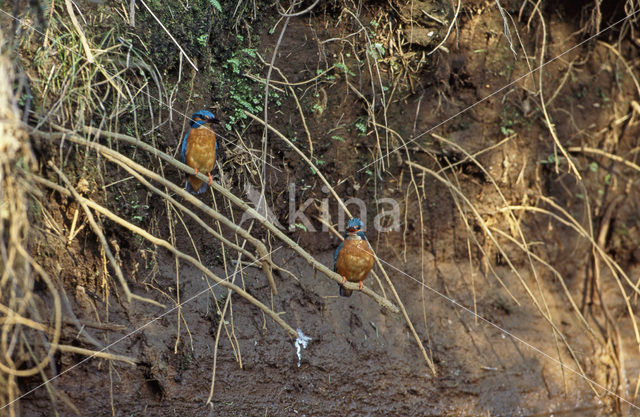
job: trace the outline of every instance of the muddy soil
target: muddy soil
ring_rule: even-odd
[[[426,288],[423,294],[413,276],[419,276],[421,266],[396,260],[392,263],[404,272],[392,274],[394,282],[438,367],[438,376],[433,376],[401,317],[382,311],[377,304],[358,293],[347,299],[339,297],[337,285],[315,276],[309,267],[283,248],[274,256],[301,279],[297,282],[289,278],[278,280],[279,295],[274,298],[274,310],[285,312],[283,318],[313,339],[302,352],[299,366],[293,342],[286,333],[243,299],[232,295],[234,329],[238,350],[234,350],[224,336],[218,350],[213,415],[272,415],[276,416],[411,415],[429,416],[488,415],[541,415],[574,409],[573,416],[603,415],[602,405],[581,379],[566,371],[564,378],[558,364],[542,355],[541,351],[555,357],[556,345],[548,327],[532,308],[517,308],[503,289],[466,265],[442,262],[438,268],[447,281],[438,280],[436,271],[426,264],[426,285],[443,293],[468,294],[464,281],[474,280],[479,292],[478,313],[498,323],[507,333],[490,326]],[[182,313],[190,334],[183,330],[177,355],[175,349],[177,313],[173,312],[152,323],[114,347],[114,352],[142,358],[144,365],[133,368],[116,364],[111,372],[112,388],[106,362],[93,360],[58,378],[57,384],[82,411],[83,415],[111,415],[110,388],[117,415],[210,415],[206,405],[213,362],[213,350],[217,321],[208,290],[184,306]],[[126,323],[128,329],[138,328],[156,317],[162,310],[132,306],[126,318],[114,313],[111,322]],[[183,300],[201,292],[208,287],[197,270],[182,266]],[[26,404],[25,415],[50,416],[50,401],[44,391],[37,391]],[[263,299],[269,298],[269,290],[259,272],[249,270],[243,279],[248,292]],[[162,255],[157,283],[166,290],[175,285],[174,260]],[[592,349],[577,330],[579,323],[562,323],[575,348]],[[552,299],[549,306],[556,316],[571,317],[567,304]],[[514,275],[503,269],[498,272],[511,288],[518,288]],[[472,306],[474,300],[454,295],[457,303]],[[323,251],[317,257],[329,264],[333,253]],[[227,291],[214,287],[217,297],[222,298]],[[127,333],[110,333],[111,341]],[[515,292],[516,298],[525,299],[525,293]],[[538,350],[532,350],[523,341],[532,344]],[[241,355],[242,368],[235,357]]]
[[[612,361],[576,317],[559,281],[545,267],[533,273],[524,254],[512,246],[507,251],[518,275],[485,239],[480,242],[486,254],[475,247],[471,237],[482,235],[476,223],[469,231],[460,217],[450,190],[433,178],[414,172],[425,199],[406,198],[410,179],[399,152],[385,159],[384,178],[378,164],[368,172],[360,170],[374,158],[377,140],[371,129],[359,136],[355,122],[368,114],[362,97],[350,90],[344,77],[315,91],[300,92],[304,105],[318,104],[323,112],[309,113],[309,126],[324,173],[344,200],[354,196],[368,202],[370,230],[378,197],[390,197],[402,202],[401,230],[385,233],[367,231],[438,371],[433,376],[402,315],[389,313],[361,293],[341,299],[336,283],[318,274],[293,252],[274,243],[274,261],[293,273],[277,275],[278,295],[272,297],[262,271],[250,267],[234,278],[251,294],[271,306],[286,321],[312,339],[298,361],[293,340],[257,308],[232,293],[232,315],[227,313],[217,352],[215,339],[220,319],[213,301],[226,302],[227,290],[210,285],[193,266],[178,264],[180,301],[189,300],[177,313],[139,303],[127,305],[113,295],[107,305],[99,278],[102,258],[94,236],[86,229],[69,248],[51,243],[56,259],[47,269],[57,269],[80,319],[96,318],[123,326],[122,330],[86,330],[106,344],[122,339],[110,350],[142,361],[136,366],[93,359],[69,369],[85,357],[61,352],[56,359],[58,371],[71,369],[56,379],[54,384],[84,416],[381,416],[606,416],[619,412],[601,387],[611,390]],[[487,173],[468,161],[460,149],[423,135],[408,148],[413,161],[436,170],[447,164],[458,164],[455,172],[463,190],[493,225],[507,220],[497,211],[504,203],[489,178],[494,178],[512,205],[525,204],[539,191],[563,203],[580,222],[587,218],[584,194],[597,195],[595,214],[600,217],[615,191],[603,190],[606,172],[593,170],[592,160],[582,161],[585,189],[568,175],[566,163],[555,170],[553,142],[533,93],[537,78],[524,78],[523,87],[492,93],[529,71],[526,63],[514,59],[503,32],[503,19],[492,3],[474,1],[464,5],[454,37],[446,43],[449,53],[438,53],[416,73],[408,74],[397,87],[386,116],[389,128],[410,139],[465,110],[435,132],[475,154]],[[587,57],[565,81],[566,60],[545,67],[558,133],[566,147],[579,145],[584,130],[593,136],[618,128],[611,123],[626,97],[612,95],[620,83],[632,89],[630,78],[619,79],[619,64],[604,47],[590,46],[564,58]],[[171,305],[176,299],[176,260],[167,252],[140,244],[127,232],[107,222],[110,242],[117,242],[132,290]],[[523,215],[519,220],[535,250],[566,277],[568,290],[579,301],[584,289],[591,247],[557,222]],[[318,41],[337,35],[322,13],[291,19],[276,60],[293,83],[315,77],[318,63],[348,54],[349,46],[318,47]],[[327,197],[316,177],[291,149],[272,137],[274,160],[283,172],[270,171],[270,206],[281,224],[288,226],[287,184],[295,182],[298,203],[311,195],[320,200]],[[167,228],[164,202],[137,188],[137,201],[149,206],[148,228],[165,239],[173,233],[176,246],[193,255],[195,246],[204,263],[220,276],[226,276],[220,245],[186,217],[184,227]],[[581,19],[576,9],[543,10],[548,21],[547,60],[575,45]],[[619,324],[628,375],[640,372],[640,358],[633,344],[633,330],[613,280],[604,273],[601,287]],[[310,233],[297,228],[289,235],[326,265],[332,265],[333,250],[340,241],[329,232]],[[640,259],[633,233],[619,233],[608,247],[630,276],[637,276]],[[306,133],[297,118],[297,107],[289,103],[273,112],[270,121],[304,147]],[[611,228],[635,231],[639,226],[635,182]],[[54,416],[48,391],[39,389],[20,402],[24,416]],[[68,229],[76,207],[69,201],[47,194],[56,221]],[[522,19],[517,25],[524,44],[539,53],[540,35]],[[638,126],[630,125],[616,139],[621,149],[631,151],[637,144]],[[222,170],[234,170],[229,132],[223,132]],[[390,14],[388,6],[364,7],[362,21],[376,19],[376,10]],[[278,37],[263,35],[260,48],[269,58]],[[539,311],[547,310],[573,350],[569,349]],[[365,284],[393,299],[390,288],[369,277]],[[259,147],[262,129],[253,125],[243,133]],[[213,409],[206,406],[216,359]],[[534,306],[526,287],[546,301],[542,310]],[[371,76],[360,72],[357,85],[366,93]],[[61,400],[56,402],[60,415],[73,415],[73,410]],[[34,377],[20,386],[25,393],[41,383]],[[69,325],[64,342],[80,345]],[[184,176],[168,168],[167,177],[180,184]],[[422,53],[434,46],[427,42],[413,50]],[[503,5],[515,18],[520,6]],[[206,106],[206,97],[200,96],[193,105]],[[579,375],[576,359],[589,380]],[[337,11],[329,7],[324,11],[335,18]],[[318,214],[313,205],[307,211],[310,217]],[[497,144],[517,131],[517,138]],[[237,194],[247,196],[237,182]],[[201,200],[213,204],[208,193]]]

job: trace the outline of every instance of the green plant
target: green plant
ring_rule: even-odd
[[[501,126],[501,132],[504,136],[508,136],[513,134],[516,132],[510,127],[513,126],[513,121],[508,121],[509,123],[502,125]]]
[[[514,127],[522,121],[522,117],[520,113],[517,109],[510,105],[506,105],[501,112],[500,117],[500,129],[501,133],[505,136],[511,135],[515,133]]]
[[[211,5],[217,10],[218,10],[218,12],[222,13],[222,9],[221,5],[218,0],[208,0]]]
[[[367,128],[368,116],[364,115],[362,115],[357,118],[354,124],[354,125],[358,131],[358,136],[365,136],[367,133]]]
[[[198,45],[199,43],[202,47],[206,47],[207,45],[209,35],[205,33],[205,34],[200,35],[197,39]]]
[[[555,164],[557,160],[556,156],[554,154],[550,154],[547,158],[548,159],[539,161],[540,164]]]
[[[347,75],[352,76],[356,76],[356,74],[352,71],[344,64],[340,62],[337,62],[333,64],[334,67],[342,71]]]
[[[219,66],[222,70],[216,69],[214,65],[209,70],[215,75],[217,86],[226,86],[220,89],[220,93],[222,101],[231,101],[231,107],[227,112],[227,123],[225,123],[225,128],[230,131],[233,125],[247,118],[245,111],[255,114],[263,112],[264,94],[263,86],[254,80],[243,74],[257,72],[257,58],[255,49],[251,48],[242,48],[232,53],[230,57],[224,60]],[[276,105],[281,106],[280,94],[274,91],[270,91],[270,97],[274,99]],[[244,39],[240,34],[239,41]]]
[[[33,95],[24,93],[26,94],[21,95],[18,100],[18,104],[21,106],[24,106],[26,101],[28,100],[32,100],[34,97]]]
[[[211,50],[207,48],[212,18],[223,11],[219,0],[191,0],[186,7],[178,2],[168,2],[160,0],[151,0],[148,5],[159,21],[164,23],[170,31],[175,41],[169,36],[149,13],[140,13],[136,15],[136,33],[129,36],[133,39],[132,45],[137,49],[145,50],[148,57],[158,68],[162,68],[166,72],[177,70],[180,64],[180,52],[176,44],[180,44],[188,56],[200,63],[208,63],[211,56]]]
[[[506,63],[505,68],[505,69],[499,72],[499,75],[504,77],[508,78],[510,77],[512,73],[514,68],[513,67],[510,63]]]

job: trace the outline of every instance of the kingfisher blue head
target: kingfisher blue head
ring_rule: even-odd
[[[362,221],[358,218],[352,218],[348,221],[347,225],[347,229],[346,230],[347,234],[358,234],[359,231],[360,233],[363,226],[363,225]]]
[[[191,127],[196,128],[206,123],[214,123],[218,121],[212,112],[205,110],[200,110],[196,112],[191,116]]]

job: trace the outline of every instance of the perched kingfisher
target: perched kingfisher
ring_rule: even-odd
[[[189,129],[184,137],[181,148],[181,161],[195,170],[195,174],[188,176],[185,186],[186,190],[196,195],[203,193],[212,184],[213,180],[211,173],[215,163],[217,148],[216,136],[211,127],[207,126],[207,124],[219,123],[214,114],[206,110],[199,110],[192,115]],[[207,173],[209,180],[208,184],[199,179],[195,175],[201,171]]]
[[[362,282],[367,276],[372,269],[374,264],[374,256],[364,233],[362,230],[363,225],[360,219],[356,218],[351,218],[348,222],[344,240],[337,248],[334,255],[334,271],[340,274],[343,279],[342,284],[347,281],[352,282],[358,282],[361,290],[363,287]],[[343,285],[340,285],[340,295],[346,297],[351,296],[352,290],[346,289]]]

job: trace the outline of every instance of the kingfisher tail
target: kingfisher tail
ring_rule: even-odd
[[[346,297],[350,297],[352,294],[352,290],[347,289],[343,286],[339,284],[339,292],[340,296]]]
[[[188,176],[185,186],[185,190],[195,195],[203,194],[207,189],[209,185],[205,182],[201,181],[201,180],[194,176]]]

